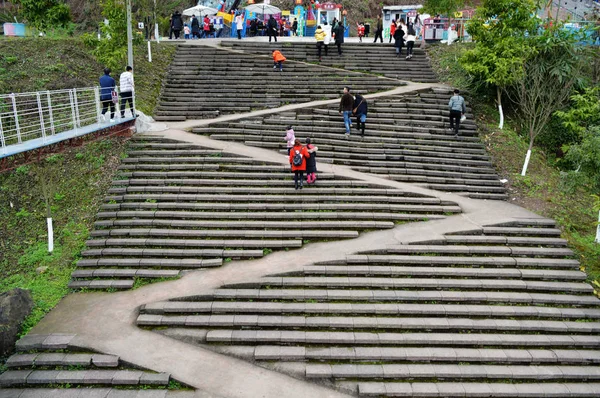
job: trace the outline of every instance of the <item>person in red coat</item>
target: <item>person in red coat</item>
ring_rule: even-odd
[[[306,159],[311,156],[306,147],[302,146],[301,142],[297,138],[294,143],[294,147],[291,149],[289,156],[289,161],[294,173],[295,190],[302,189],[303,183],[304,173],[306,170]]]

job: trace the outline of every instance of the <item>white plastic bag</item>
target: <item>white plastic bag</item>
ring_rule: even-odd
[[[463,114],[461,117],[460,122],[462,122],[466,121],[466,116]]]

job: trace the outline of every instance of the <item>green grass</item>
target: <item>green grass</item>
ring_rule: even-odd
[[[98,85],[98,79],[103,73],[104,66],[99,63],[79,38],[64,38],[56,39],[45,37],[12,38],[0,36],[0,94],[15,92],[25,92],[87,87]],[[147,61],[147,43],[134,47],[134,69],[137,107],[146,114],[152,114],[157,102],[164,77],[175,53],[176,46],[166,43],[160,44],[152,43],[153,63]],[[112,75],[117,81],[121,71],[113,71]]]
[[[124,150],[125,141],[119,139],[108,139],[91,143],[84,147],[71,149],[62,154],[54,155],[36,164],[22,166],[11,172],[0,174],[0,195],[3,199],[0,203],[0,286],[0,293],[17,287],[31,290],[34,302],[34,308],[30,316],[25,320],[21,334],[25,334],[69,292],[67,286],[72,272],[91,229],[97,212]],[[51,255],[47,251],[46,207],[41,180],[48,187],[54,225],[55,249]]]

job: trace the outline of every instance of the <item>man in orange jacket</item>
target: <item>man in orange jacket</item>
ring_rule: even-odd
[[[282,66],[284,61],[286,61],[286,57],[278,50],[273,50],[272,54],[274,62],[273,70],[278,68],[281,73],[283,70]]]

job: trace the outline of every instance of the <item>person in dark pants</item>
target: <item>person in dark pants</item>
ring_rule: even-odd
[[[131,112],[132,117],[136,117],[134,109],[133,98],[134,87],[133,70],[132,66],[127,66],[125,72],[121,74],[120,79],[121,103],[121,118],[125,118],[125,112],[127,103],[128,101]]]
[[[172,17],[172,26],[173,32],[175,36],[175,39],[179,39],[181,31],[183,30],[184,23],[181,14],[177,11],[176,10]]]
[[[459,95],[460,93],[458,89],[454,89],[454,94],[451,98],[448,105],[450,112],[450,130],[455,132],[455,137],[458,137],[460,125],[460,120],[462,116],[466,113],[466,106],[465,101],[463,97]]]
[[[110,68],[104,68],[104,75],[99,79],[100,87],[100,99],[102,106],[102,118],[104,121],[105,115],[110,106],[110,122],[114,122],[115,108],[115,103],[113,102],[112,93],[115,89],[116,83],[114,79],[110,76],[111,70]]]
[[[351,128],[351,116],[353,112],[354,97],[350,93],[350,87],[344,87],[343,95],[340,101],[339,112],[344,114],[343,115],[346,134],[345,132],[345,137],[347,140],[350,136]]]
[[[310,138],[306,138],[305,143],[306,141],[306,148],[310,155],[306,162],[306,178],[308,184],[313,184],[316,180],[316,174],[317,170],[316,165],[316,159],[318,148],[312,144]]]
[[[302,189],[304,176],[304,172],[306,171],[306,165],[307,159],[311,156],[306,148],[302,145],[298,139],[296,139],[294,146],[290,151],[289,160],[291,166],[294,173],[295,190]]]
[[[194,14],[192,17],[191,25],[192,31],[192,37],[193,39],[197,39],[200,38],[200,24],[198,20]]]
[[[396,29],[394,35],[395,44],[394,44],[396,52],[396,57],[400,57],[402,52],[402,48],[404,44],[404,37],[405,33],[403,30],[402,25],[398,25]]]
[[[272,15],[271,15],[268,21],[267,26],[267,30],[269,38],[269,42],[271,42],[271,38],[273,37],[276,43],[277,41],[277,22]]]
[[[292,24],[291,29],[293,36],[297,36],[298,24],[298,22],[296,18],[295,18]]]
[[[381,17],[381,15],[378,15],[378,17],[376,27],[375,38],[374,43],[376,43],[378,38],[380,39],[381,43],[383,43],[383,35],[382,37],[383,31],[383,23]]]
[[[355,97],[353,107],[353,113],[356,118],[357,129],[361,130],[361,136],[364,136],[365,129],[366,125],[365,126],[367,116],[368,108],[367,100],[361,95],[357,94]]]
[[[335,36],[335,43],[337,47],[338,51],[338,55],[341,56],[342,52],[341,47],[344,42],[344,39],[345,29],[342,23],[338,22],[336,27],[334,28]]]

